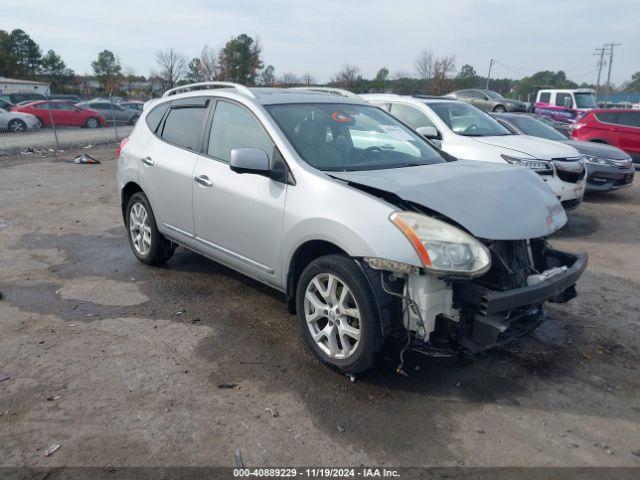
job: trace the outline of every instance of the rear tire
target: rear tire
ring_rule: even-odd
[[[394,298],[375,286],[378,273],[371,270],[366,267],[362,268],[352,258],[342,255],[326,255],[315,260],[308,265],[301,274],[296,291],[296,309],[301,331],[311,350],[321,362],[344,373],[357,373],[366,370],[372,366],[381,350],[384,342],[383,327],[389,325],[392,319],[392,306]]]
[[[506,110],[505,106],[501,105],[496,105],[498,106],[494,107],[493,111],[497,113],[502,113],[506,112]]]
[[[16,133],[18,133],[26,131],[27,129],[25,122],[19,119],[12,119],[8,124],[8,128],[11,132]]]
[[[127,205],[125,220],[127,234],[131,248],[135,256],[143,263],[150,265],[156,265],[163,264],[173,256],[176,245],[161,234],[158,230],[154,215],[149,202],[145,194],[140,191],[131,197]]]

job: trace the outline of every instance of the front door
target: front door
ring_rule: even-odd
[[[274,144],[258,120],[245,106],[232,102],[219,100],[216,106],[210,131],[205,142],[205,152],[199,156],[194,171],[193,196],[196,239],[201,249],[211,257],[248,275],[276,286],[281,285],[281,241],[283,214],[287,185],[261,175],[235,173],[229,168],[230,151],[235,148],[247,147],[260,148],[272,159],[275,149]]]

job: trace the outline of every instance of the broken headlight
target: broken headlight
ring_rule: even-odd
[[[411,243],[426,269],[436,273],[466,275],[473,276],[484,273],[490,268],[491,260],[489,251],[482,243],[462,230],[442,221],[421,214],[410,212],[394,212],[389,219],[398,227]]]
[[[553,173],[553,168],[550,162],[548,161],[536,159],[522,158],[513,157],[508,155],[502,154],[501,157],[510,164],[517,165],[529,168],[538,173]]]

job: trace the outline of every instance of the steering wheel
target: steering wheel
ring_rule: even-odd
[[[471,124],[473,125],[469,125],[462,133],[464,134],[471,133],[479,129],[477,124]]]
[[[359,153],[356,160],[359,161],[366,157],[373,152],[379,153],[383,152],[381,148],[377,146],[371,146]]]

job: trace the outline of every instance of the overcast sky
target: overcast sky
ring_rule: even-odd
[[[357,65],[365,77],[370,77],[384,65],[392,72],[414,73],[414,59],[421,49],[430,48],[438,55],[456,55],[458,69],[464,63],[472,64],[480,74],[486,75],[490,57],[500,61],[491,76],[518,78],[542,69],[565,70],[568,77],[579,82],[596,80],[594,49],[604,42],[616,41],[623,44],[615,50],[612,81],[620,84],[640,69],[640,0],[315,0],[311,1],[281,0],[260,1],[242,0],[156,0],[152,1],[90,0],[0,0],[0,30],[21,28],[31,35],[45,51],[51,48],[61,54],[68,65],[80,74],[91,73],[91,62],[102,49],[110,49],[119,56],[122,66],[148,76],[157,51],[172,46],[189,57],[197,56],[204,45],[219,47],[233,36],[243,33],[260,37],[264,62],[275,66],[277,75],[287,72],[310,73],[319,81],[325,81],[346,62]]]

